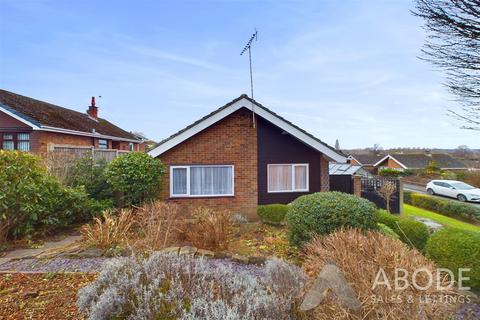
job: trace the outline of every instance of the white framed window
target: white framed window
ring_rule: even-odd
[[[99,139],[98,141],[98,145],[99,149],[108,149],[108,141],[105,139]]]
[[[290,192],[309,192],[309,164],[267,164],[267,189],[269,193]]]
[[[190,165],[188,166],[170,166],[170,193],[171,197],[211,197],[234,196],[234,165]]]
[[[17,135],[17,150],[22,151],[30,151],[30,134],[28,133],[20,133],[18,134]]]

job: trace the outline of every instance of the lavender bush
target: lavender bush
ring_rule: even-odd
[[[292,319],[292,307],[294,300],[299,294],[305,283],[306,277],[302,270],[279,259],[269,260],[264,268],[246,267],[234,264],[228,261],[211,260],[161,253],[155,253],[146,259],[132,257],[116,259],[106,266],[95,282],[80,290],[77,303],[80,311],[85,313],[89,319],[110,319],[114,318],[131,319],[211,319],[226,320],[247,319]]]

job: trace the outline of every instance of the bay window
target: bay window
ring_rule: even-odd
[[[308,185],[308,174],[309,176],[308,164],[270,164],[267,166],[268,192],[272,193],[277,192],[306,192],[309,190]]]
[[[234,170],[232,165],[191,165],[189,166],[170,166],[170,189],[171,197],[194,197],[217,196],[234,196]]]

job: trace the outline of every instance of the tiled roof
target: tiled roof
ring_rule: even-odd
[[[96,121],[91,118],[86,114],[38,100],[0,89],[0,105],[6,109],[27,121],[39,126],[50,127],[78,131],[88,133],[94,132],[103,135],[132,140],[139,140],[136,136],[118,127],[104,119],[100,118]]]
[[[439,167],[443,169],[453,168],[458,169],[462,168],[466,168],[466,165],[460,161],[446,154],[433,154],[429,155],[423,154],[391,154],[392,157],[400,162],[408,168],[412,169],[416,169],[425,168],[433,160],[437,165]]]
[[[363,165],[373,165],[382,159],[382,158],[386,156],[383,154],[376,154],[370,153],[372,154],[350,154],[353,158],[357,160]]]
[[[174,138],[186,131],[194,127],[205,120],[211,117],[232,105],[237,102],[243,99],[246,99],[257,106],[263,109],[272,115],[278,118],[287,123],[291,126],[295,128],[321,144],[330,149],[334,152],[344,157],[347,156],[340,151],[335,149],[306,131],[287,120],[269,109],[256,101],[253,100],[244,93],[237,98],[229,102],[223,106],[217,109],[198,120],[184,128],[167,138],[159,142],[155,147],[157,147]]]

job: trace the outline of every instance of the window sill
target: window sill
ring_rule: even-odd
[[[308,190],[295,190],[293,191],[267,191],[267,193],[273,193],[271,194],[280,193],[307,193],[310,191]]]
[[[191,196],[186,195],[182,196],[170,196],[169,199],[197,199],[214,198],[233,198],[236,196],[232,195],[193,195]]]

